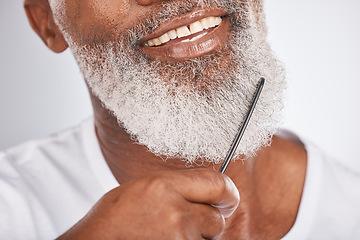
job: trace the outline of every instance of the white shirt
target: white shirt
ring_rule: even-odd
[[[76,127],[44,139],[30,142],[0,153],[0,238],[9,240],[14,239],[54,239],[66,231],[85,215],[90,209],[104,194],[118,185],[103,157],[95,135],[93,119],[90,118]],[[328,240],[333,239],[349,240],[360,239],[360,175],[344,167],[335,161],[327,157],[314,146],[302,140],[306,148],[308,156],[308,162],[306,179],[298,216],[294,226],[283,239],[288,240],[314,239],[319,240],[324,239]]]
[[[334,239],[349,240],[360,240],[360,173],[353,171],[336,160],[327,156],[319,149],[314,145],[302,139],[307,152],[307,164],[306,175],[303,193],[296,221],[294,225],[287,235],[281,239],[286,240],[310,239],[319,240],[330,240]]]

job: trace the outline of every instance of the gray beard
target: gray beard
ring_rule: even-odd
[[[136,142],[147,147],[151,152],[163,158],[179,158],[191,164],[209,162],[219,163],[225,156],[237,131],[247,112],[258,82],[262,76],[266,79],[265,87],[238,149],[234,157],[253,157],[258,149],[269,144],[273,135],[277,130],[281,119],[282,99],[285,82],[284,71],[274,56],[261,31],[256,28],[249,15],[246,21],[241,13],[236,14],[237,7],[232,6],[234,14],[230,18],[231,29],[229,38],[225,47],[206,56],[181,62],[169,63],[158,60],[150,60],[137,49],[134,39],[142,38],[144,33],[139,26],[128,31],[119,41],[90,46],[78,46],[68,36],[67,39],[83,74],[91,90],[117,119],[120,126],[124,128]]]

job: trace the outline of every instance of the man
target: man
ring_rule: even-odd
[[[358,187],[360,182],[359,175],[325,156],[313,146],[300,140],[290,133],[278,132],[284,76],[283,69],[274,57],[266,41],[266,28],[261,1],[211,0],[207,1],[93,0],[25,0],[25,7],[31,26],[51,50],[61,53],[68,47],[72,50],[87,83],[94,108],[94,118],[66,132],[11,149],[0,155],[1,218],[0,233],[6,239],[279,239],[357,239],[360,235],[359,209],[360,189],[348,189],[349,182]],[[243,139],[225,175],[218,173],[219,166],[229,147],[233,138],[247,111],[260,77],[266,78],[265,87]]]

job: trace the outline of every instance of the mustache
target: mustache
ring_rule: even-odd
[[[249,1],[223,0],[202,0],[198,1],[194,0],[187,0],[183,1],[170,1],[164,2],[156,6],[150,11],[140,18],[137,23],[123,31],[121,42],[125,43],[126,45],[135,47],[140,40],[151,33],[162,24],[170,20],[175,17],[191,12],[198,9],[207,8],[211,8],[225,10],[228,14],[230,22],[232,28],[241,28],[245,29],[249,27],[249,22],[251,11],[251,7]]]

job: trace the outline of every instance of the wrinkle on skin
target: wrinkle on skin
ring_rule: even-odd
[[[79,45],[96,44],[102,43],[104,39],[108,39],[109,41],[113,41],[118,38],[119,34],[128,26],[134,25],[134,22],[137,22],[136,17],[139,13],[139,9],[135,9],[131,6],[137,5],[127,0],[116,0],[112,1],[100,0],[90,0],[76,1],[70,0],[58,1],[54,0],[51,5],[58,24],[68,42],[75,39]],[[128,13],[133,12],[132,15]]]
[[[68,32],[68,40],[70,47],[91,90],[118,119],[119,125],[124,127],[133,138],[159,156],[176,157],[193,161],[220,161],[225,154],[244,114],[260,77],[268,78],[267,87],[270,91],[263,91],[262,98],[257,108],[261,110],[262,100],[269,110],[254,112],[253,123],[248,126],[239,155],[252,156],[259,147],[268,145],[270,138],[275,132],[280,114],[277,110],[273,113],[270,109],[281,109],[281,91],[283,84],[283,73],[261,34],[255,26],[255,16],[263,14],[256,11],[256,2],[251,1],[221,0],[208,0],[200,2],[193,0],[161,1],[145,6],[138,0],[129,2],[129,0],[97,1],[93,0],[67,1],[66,12],[74,8],[71,17],[64,24],[74,32]],[[220,9],[228,13],[230,25],[225,46],[212,49],[211,54],[203,54],[206,43],[190,46],[187,56],[193,56],[185,62],[170,62],[168,57],[159,61],[144,53],[139,48],[139,41],[161,24],[181,15],[205,8]],[[124,17],[118,16],[119,11],[124,13]],[[218,41],[214,36],[210,41]],[[273,108],[268,104],[273,102]]]
[[[183,1],[183,3],[179,1],[170,3],[161,1],[155,2],[147,6],[143,6],[140,0],[135,1],[125,0],[115,0],[111,1],[101,0],[100,1],[92,0],[75,1],[71,0],[51,0],[51,6],[61,6],[52,8],[57,18],[57,22],[65,35],[76,41],[78,45],[97,44],[101,44],[105,39],[108,41],[116,41],[119,36],[132,28],[136,28],[142,24],[146,24],[148,27],[144,35],[148,34],[160,24],[172,18],[177,11],[175,16],[188,12],[197,8],[207,8],[214,2],[218,2],[222,7],[222,2],[217,0],[196,2],[192,8],[185,7],[192,1]],[[250,14],[252,18],[262,19],[263,13],[259,11],[261,4],[257,1],[240,1],[241,9],[237,9],[242,12],[240,22],[244,23]],[[163,12],[162,5],[167,5],[166,13],[158,15],[159,12]],[[174,8],[167,8],[173,4]],[[261,29],[265,28],[265,25],[260,27]]]
[[[130,0],[116,0],[112,1],[102,0],[89,0],[88,6],[89,4],[91,9],[96,11],[93,11],[95,17],[100,16],[101,18],[105,18],[109,16],[109,15],[113,18],[119,17],[123,19],[127,14],[129,10],[130,6]]]
[[[123,24],[125,19],[128,17],[130,8],[130,0],[116,0],[112,1],[102,0],[90,0],[84,3],[87,5],[85,9],[87,10],[86,16],[91,16],[89,24],[94,24],[98,22],[102,23],[100,27],[104,27],[106,29],[111,29],[115,27]]]
[[[124,17],[119,16],[119,5],[128,0],[99,0],[52,0],[52,6],[58,6],[57,22],[62,23],[61,28],[64,34],[75,41],[70,47],[79,46],[78,50],[73,48],[74,55],[78,54],[79,64],[88,83],[94,106],[96,133],[105,159],[118,182],[125,183],[149,174],[166,170],[184,169],[188,166],[178,158],[169,158],[165,164],[162,157],[152,153],[143,145],[137,144],[120,122],[113,114],[117,112],[119,116],[129,114],[125,118],[131,125],[135,122],[140,125],[131,127],[136,130],[140,129],[148,119],[149,130],[163,126],[163,119],[170,118],[168,114],[159,115],[158,107],[151,109],[143,104],[151,101],[150,97],[159,97],[158,87],[164,85],[165,80],[176,83],[176,88],[162,89],[163,96],[173,96],[165,93],[178,93],[181,97],[177,99],[179,106],[186,106],[191,99],[187,92],[198,90],[194,103],[200,102],[199,106],[194,105],[195,112],[203,111],[203,106],[221,106],[220,110],[210,107],[208,113],[198,117],[188,126],[193,126],[210,116],[218,120],[221,134],[211,134],[212,130],[205,125],[199,125],[200,130],[205,129],[204,134],[208,134],[216,137],[216,145],[220,144],[219,139],[227,137],[230,142],[223,145],[226,152],[234,134],[222,134],[232,123],[235,134],[239,123],[218,119],[228,111],[242,106],[251,99],[254,86],[260,76],[268,75],[267,87],[275,92],[263,91],[262,98],[258,105],[261,110],[257,114],[272,117],[262,121],[253,116],[252,120],[253,126],[249,125],[247,131],[258,132],[254,127],[268,124],[272,126],[271,120],[278,117],[276,109],[281,109],[280,100],[275,100],[275,95],[280,94],[283,82],[282,69],[277,68],[277,62],[273,62],[265,38],[265,26],[257,23],[262,17],[262,4],[260,0],[249,1],[243,0],[234,1],[219,0],[218,4],[229,2],[230,7],[240,4],[235,10],[239,13],[233,17],[234,36],[241,35],[240,41],[234,42],[211,56],[203,56],[175,66],[167,66],[167,61],[155,63],[143,57],[136,47],[137,41],[160,24],[178,15],[200,7],[205,1],[196,2],[188,0],[190,8],[184,8],[184,1],[166,1],[147,6],[140,6],[139,0],[129,2],[128,8],[124,8]],[[231,218],[227,219],[227,227],[221,239],[279,239],[287,233],[294,223],[301,197],[305,177],[306,161],[306,151],[301,147],[274,136],[271,147],[262,147],[253,159],[244,162],[238,161],[233,162],[227,173],[241,193],[242,202]],[[208,85],[210,90],[218,89],[222,86],[235,90],[236,94],[230,95],[224,89],[218,92],[218,98],[225,101],[214,102],[211,94],[203,90],[203,85]],[[178,131],[192,144],[196,138],[192,131],[186,132],[189,128],[183,127],[183,131]],[[132,103],[138,103],[137,107],[150,114],[135,117],[130,115],[136,108]],[[152,106],[165,106],[164,98],[154,99]],[[93,94],[96,86],[104,92],[102,100]],[[230,120],[240,118],[240,112],[229,111]],[[174,118],[168,125],[173,128],[184,122]],[[118,102],[127,103],[130,107],[116,111]],[[254,81],[249,85],[233,85],[234,78],[239,83]],[[183,109],[184,120],[191,118],[187,109]],[[239,97],[242,92],[242,103],[232,105]],[[161,121],[156,125],[152,118],[158,117]],[[173,112],[176,117],[180,111],[175,107]],[[270,138],[266,132],[258,137]],[[159,131],[149,135],[152,140]],[[100,87],[103,82],[109,82],[108,86]],[[106,109],[106,103],[115,107]],[[247,144],[253,146],[253,137]],[[232,72],[225,80],[221,77]],[[270,101],[274,101],[275,108],[271,107]],[[149,89],[150,85],[155,85],[155,90]],[[180,134],[170,134],[172,139]],[[209,138],[205,137],[205,143],[209,144]],[[195,163],[192,167],[203,167]],[[215,157],[208,157],[214,163]],[[231,48],[235,56],[231,58]],[[232,76],[242,76],[238,80]],[[127,96],[126,100],[117,97]],[[114,39],[119,41],[111,44]],[[243,138],[242,145],[246,143]],[[119,91],[114,95],[115,90]]]

